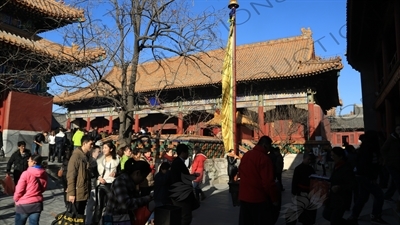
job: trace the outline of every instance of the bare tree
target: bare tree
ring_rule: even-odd
[[[93,13],[88,15],[86,21],[80,24],[79,29],[68,29],[65,35],[66,43],[75,43],[84,49],[98,45],[106,51],[108,57],[100,63],[90,66],[68,76],[58,77],[55,82],[66,91],[74,91],[79,87],[88,86],[91,92],[82,98],[95,98],[97,106],[114,106],[118,109],[120,123],[119,130],[119,142],[124,143],[130,142],[133,120],[133,112],[146,102],[145,96],[135,92],[135,85],[139,79],[151,79],[151,73],[163,71],[166,81],[161,81],[158,90],[153,92],[153,96],[162,98],[163,91],[175,82],[173,74],[180,68],[171,68],[168,60],[175,56],[174,60],[180,60],[176,67],[184,67],[188,64],[193,64],[199,69],[210,66],[204,64],[198,54],[222,46],[215,33],[219,19],[219,14],[212,9],[195,14],[186,0],[181,0],[87,0],[85,1],[73,1],[76,5],[86,9],[86,12],[103,12],[102,19],[97,18]],[[147,74],[139,74],[138,72],[142,63],[155,60],[158,64],[157,71],[147,71]],[[105,75],[113,70],[118,75],[112,79]],[[179,96],[172,101],[178,101],[183,99]],[[207,73],[203,72],[204,78],[207,79]]]
[[[281,152],[285,154],[289,152],[289,146],[295,143],[295,135],[297,134],[300,139],[306,139],[307,135],[307,130],[308,114],[307,110],[297,108],[293,105],[284,105],[280,106],[277,106],[273,109],[266,112],[265,115],[265,122],[270,124],[271,137],[275,140],[275,144],[279,145]]]

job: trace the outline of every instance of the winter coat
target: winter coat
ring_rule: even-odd
[[[27,160],[31,157],[31,153],[30,150],[25,149],[24,152],[24,156],[22,156],[19,150],[18,150],[12,154],[7,164],[7,173],[10,173],[12,165],[14,165],[14,172],[17,171],[21,172],[25,171],[28,167],[28,163]]]
[[[178,182],[183,182],[182,179],[182,174],[191,176],[190,175],[189,170],[185,164],[183,159],[178,156],[178,157],[175,158],[171,165],[170,172],[170,184],[173,184],[169,187],[170,189],[170,194],[173,187],[172,185]],[[194,201],[196,201],[195,198],[196,200],[193,190],[185,199],[180,202],[184,202],[187,204],[193,204]],[[190,187],[192,188],[192,186],[190,183]],[[194,175],[193,178],[194,180]]]
[[[111,166],[106,166],[105,156],[103,155],[95,161],[97,161],[97,168],[99,176],[101,176],[106,182],[110,184],[115,180],[115,176],[113,177],[109,176],[110,173],[112,173],[116,174],[117,172],[117,168],[119,165],[120,160],[117,158],[118,159],[113,159],[109,162],[112,163],[107,165],[110,165]],[[96,184],[100,184],[99,180]]]
[[[92,130],[89,134],[93,140],[95,142],[101,139],[101,137],[97,130]]]
[[[39,133],[34,136],[34,141],[38,143],[41,143],[46,141],[46,138],[43,133]]]
[[[126,162],[129,158],[132,158],[127,156],[128,155],[123,155],[120,159],[120,169],[121,171],[124,170],[124,166]]]
[[[283,170],[284,166],[284,159],[281,153],[280,154],[280,150],[276,151],[275,151],[269,154],[271,156],[273,154],[274,154],[274,158],[275,158],[273,163],[274,163],[275,174],[281,174]]]
[[[190,175],[189,170],[184,163],[183,159],[179,157],[176,157],[172,163],[171,166],[170,170],[171,184],[173,184],[177,182],[182,182],[181,175],[181,174]]]
[[[170,171],[168,170],[165,174],[161,171],[156,174],[154,178],[154,200],[156,204],[156,208],[158,206],[169,204],[170,204],[169,192],[170,182]]]
[[[394,168],[398,170],[400,170],[400,141],[397,135],[393,134],[392,134],[384,144],[381,149],[381,152],[385,166],[389,166]]]
[[[97,162],[95,158],[91,157],[89,159],[90,174],[91,178],[91,188],[92,190],[96,188],[98,180],[99,175],[97,167]]]
[[[191,169],[192,174],[197,173],[200,175],[194,180],[194,182],[201,183],[203,179],[204,171],[204,163],[207,158],[203,153],[199,153],[195,156]]]
[[[84,135],[84,132],[80,130],[77,130],[74,134],[72,138],[73,145],[76,146],[81,146],[81,140]]]
[[[308,193],[311,191],[310,188],[310,175],[315,174],[315,170],[309,165],[302,162],[301,164],[296,167],[293,173],[292,180],[292,186],[291,190],[293,195],[297,195],[300,196],[302,192]]]
[[[75,196],[75,201],[84,201],[88,199],[90,193],[91,187],[91,176],[89,160],[87,156],[80,147],[73,151],[73,153],[68,163],[67,176],[67,186],[68,190],[67,192],[67,196]]]
[[[226,157],[227,159],[227,168],[228,176],[231,176],[235,169],[236,171],[237,169],[237,158],[227,155]]]
[[[239,189],[239,200],[251,203],[272,202],[278,202],[278,196],[280,196],[275,181],[274,177],[275,177],[274,171],[273,164],[266,150],[262,146],[256,145],[252,150],[245,153],[241,160],[239,167],[240,182]]]
[[[359,148],[356,160],[356,173],[357,175],[366,177],[371,180],[373,180],[377,179],[381,168],[377,159],[375,163],[374,164],[374,158],[373,149],[371,149],[371,147],[367,145],[361,144],[360,148]]]
[[[47,186],[47,181],[48,177],[46,172],[43,168],[37,167],[30,167],[25,171],[23,172],[20,178],[16,187],[15,186],[14,200],[17,205],[30,204],[34,203],[43,202],[43,197],[42,193],[46,190]]]
[[[339,186],[339,191],[335,193],[331,190],[329,194],[329,198],[330,206],[332,207],[338,206],[342,206],[346,209],[350,207],[351,205],[352,194],[355,184],[355,177],[351,167],[348,163],[341,163],[343,164],[335,165],[334,169],[330,178],[331,187],[335,186]]]
[[[55,140],[56,146],[60,146],[63,147],[66,143],[66,135],[62,132],[60,132],[55,135]]]

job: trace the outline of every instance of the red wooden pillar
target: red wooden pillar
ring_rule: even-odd
[[[134,131],[135,133],[139,133],[140,129],[139,128],[139,115],[137,114],[135,114],[135,118]]]
[[[178,125],[177,134],[183,134],[183,117],[181,111],[178,116]]]
[[[264,113],[264,107],[262,106],[258,106],[258,126],[259,124],[258,138],[259,138],[264,135],[265,135],[266,132],[265,131]]]
[[[90,124],[90,117],[87,117],[87,119],[86,130],[89,131],[91,127]]]
[[[109,122],[108,129],[110,135],[112,133],[113,123],[113,116],[110,116],[109,118]]]
[[[66,129],[69,130],[71,129],[71,119],[69,116],[67,119],[66,125]]]
[[[270,130],[270,123],[267,122],[263,127],[264,131],[265,131],[265,135],[271,137],[272,138]]]
[[[315,137],[315,133],[314,135],[315,129],[315,124],[314,107],[314,103],[310,102],[308,104],[308,130],[309,134],[308,136],[310,140],[313,140]]]
[[[242,125],[240,124],[236,124],[236,134],[233,135],[236,135],[236,144],[237,146],[241,144],[242,142],[243,133],[242,132]],[[236,147],[237,149],[236,151],[238,155],[238,147]]]
[[[5,108],[6,102],[6,95],[4,90],[2,93],[1,91],[0,98],[1,103],[0,114],[0,131],[3,131],[4,127]]]

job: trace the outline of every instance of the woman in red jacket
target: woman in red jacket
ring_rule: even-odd
[[[193,187],[194,187],[197,199],[199,199],[200,201],[200,194],[201,196],[201,201],[202,199],[203,201],[206,197],[203,191],[201,190],[200,185],[202,183],[204,172],[204,163],[207,158],[202,152],[200,148],[197,145],[194,149],[195,153],[195,157],[191,168],[191,173],[197,176],[195,180],[193,182]]]

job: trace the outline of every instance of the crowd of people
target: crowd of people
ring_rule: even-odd
[[[361,145],[357,148],[348,144],[341,147],[325,148],[317,152],[309,150],[304,153],[302,163],[296,167],[293,174],[291,192],[294,197],[294,206],[287,209],[285,217],[287,225],[293,225],[299,222],[306,225],[315,224],[318,201],[312,203],[317,199],[323,202],[323,218],[329,221],[333,225],[356,225],[361,212],[368,200],[370,195],[374,196],[372,210],[370,215],[372,224],[388,224],[382,216],[382,210],[385,200],[394,201],[392,197],[396,191],[400,194],[400,183],[399,179],[400,169],[400,125],[395,130],[385,142],[381,140],[378,133],[374,131],[366,131],[360,138]],[[240,181],[239,191],[240,209],[239,224],[276,224],[281,208],[280,192],[284,190],[281,186],[278,175],[281,171],[281,163],[277,161],[275,151],[270,138],[264,135],[252,150],[245,153],[241,160],[238,170],[238,174]],[[312,178],[324,180],[330,184],[326,186],[327,196],[311,196],[322,193],[313,189]],[[322,176],[316,176],[316,170],[322,166]],[[232,156],[228,156],[228,166],[235,160]],[[343,218],[346,211],[351,211],[351,217]],[[400,206],[398,199],[395,211],[399,213]],[[327,173],[326,167],[330,168],[330,177],[326,177]],[[230,182],[234,179],[230,173]],[[384,192],[386,187],[390,188]]]
[[[18,142],[18,150],[13,153],[7,164],[7,173],[9,174],[13,171],[14,182],[17,188],[14,197],[16,201],[17,207],[15,220],[16,224],[25,224],[29,218],[29,224],[38,224],[40,213],[43,209],[43,193],[46,189],[47,179],[45,170],[46,162],[40,155],[41,146],[45,143],[49,143],[49,161],[55,161],[62,162],[60,170],[62,171],[61,180],[64,190],[64,197],[66,209],[72,203],[78,213],[85,216],[85,224],[100,224],[103,217],[112,216],[127,212],[131,220],[135,220],[135,215],[130,213],[139,207],[148,205],[149,201],[154,200],[157,207],[167,205],[182,206],[186,204],[195,205],[206,198],[200,187],[203,178],[204,162],[207,157],[202,153],[200,148],[196,147],[194,156],[189,158],[189,146],[182,144],[177,145],[175,153],[170,149],[166,149],[160,156],[162,164],[157,168],[150,148],[140,148],[131,149],[131,146],[121,146],[117,149],[112,140],[103,143],[99,142],[102,138],[95,128],[90,133],[78,128],[72,136],[60,128],[57,133],[53,131],[49,133],[41,132],[34,137],[33,151],[28,150],[24,141]],[[181,173],[187,174],[193,182],[187,187],[193,190],[193,195],[183,198],[182,196],[170,197],[173,183],[182,182]],[[182,224],[191,224],[191,209],[184,208],[182,215]],[[149,219],[149,225],[154,221],[154,214]],[[25,196],[30,196],[27,201]],[[28,209],[24,204],[29,204]]]
[[[113,142],[109,141],[96,145],[101,136],[77,130],[68,143],[68,136],[60,129],[57,134],[51,131],[49,135],[42,133],[54,150],[48,159],[52,161],[56,158],[62,162],[62,182],[64,189],[66,207],[72,203],[78,213],[86,216],[86,224],[100,224],[102,219],[135,219],[135,210],[154,200],[156,206],[171,205],[181,208],[181,225],[191,224],[193,212],[206,197],[201,188],[206,157],[198,146],[194,146],[194,155],[189,157],[189,147],[184,144],[177,144],[175,152],[168,147],[160,156],[162,162],[157,169],[151,149],[147,148],[140,149],[129,146],[115,146]],[[359,137],[361,143],[358,148],[348,145],[342,147],[324,148],[316,154],[311,149],[304,153],[302,163],[295,168],[292,180],[291,193],[299,198],[309,195],[312,191],[312,175],[322,166],[323,176],[327,175],[326,167],[330,171],[328,197],[324,202],[323,217],[332,224],[356,224],[362,210],[370,195],[374,195],[371,221],[376,224],[387,224],[382,216],[382,208],[385,200],[390,200],[396,191],[399,193],[400,125],[395,130],[385,142],[381,142],[377,132],[369,131]],[[267,136],[262,136],[254,148],[244,154],[241,158],[231,151],[226,156],[230,183],[240,181],[238,197],[240,201],[239,224],[274,224],[278,219],[281,208],[281,192],[285,190],[282,185],[283,159],[279,149],[273,146],[273,141]],[[16,187],[14,198],[16,205],[15,224],[25,224],[29,218],[30,224],[38,224],[40,213],[43,209],[43,193],[47,187],[46,163],[39,153],[40,148],[32,152],[26,149],[26,143],[21,140],[18,144],[18,150],[13,153],[7,164],[7,173],[10,174],[13,165],[13,176]],[[302,211],[297,217],[287,216],[287,224],[315,224],[316,216],[316,209],[305,209],[303,205]],[[344,212],[351,209],[351,217],[343,218]],[[35,139],[34,144],[42,144],[43,138]],[[149,223],[154,223],[154,215],[150,215]],[[397,213],[400,207],[397,201]],[[389,186],[387,192],[382,190]]]
[[[45,143],[49,145],[49,156],[48,161],[55,162],[56,158],[58,163],[62,163],[62,157],[64,157],[67,152],[80,146],[81,138],[85,135],[89,135],[93,140],[95,142],[108,137],[111,135],[115,135],[118,134],[118,130],[113,130],[110,132],[107,130],[103,131],[99,131],[98,127],[92,127],[91,129],[87,130],[81,127],[67,130],[60,128],[55,130],[47,131],[42,131],[36,134],[33,138],[32,146],[31,150],[31,154],[36,155],[41,155],[41,151],[42,147]]]

